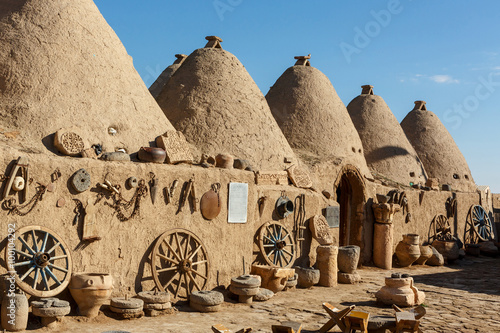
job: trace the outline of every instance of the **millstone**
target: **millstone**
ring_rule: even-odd
[[[171,303],[169,302],[165,303],[145,303],[143,308],[145,309],[143,310],[165,310],[171,308]]]
[[[168,292],[148,291],[142,291],[137,294],[137,298],[141,299],[146,303],[152,303],[161,304],[170,302],[170,295]]]
[[[220,304],[218,305],[203,305],[198,303],[192,302],[190,302],[190,307],[200,312],[217,312],[220,310],[221,306]]]
[[[202,305],[209,306],[222,304],[224,300],[224,297],[222,293],[216,291],[212,291],[202,290],[203,291],[199,291],[193,292],[190,296],[190,302],[195,303]]]
[[[91,178],[89,173],[84,169],[79,169],[79,170],[75,172],[71,180],[71,184],[72,186],[75,190],[76,191],[80,193],[85,191],[90,187],[91,183]]]
[[[263,288],[260,288],[259,292],[254,296],[254,300],[257,301],[266,301],[270,299],[274,296],[274,292],[271,291],[271,290]]]
[[[245,288],[252,288],[259,287],[261,283],[261,277],[257,275],[252,275],[246,274],[231,279],[231,286]]]
[[[143,309],[142,307],[136,308],[119,308],[112,306],[110,306],[110,310],[113,312],[121,314],[134,314],[141,313]]]
[[[115,308],[126,309],[135,309],[139,308],[142,309],[144,304],[144,301],[140,299],[136,298],[131,298],[127,299],[120,297],[116,297],[118,298],[112,298],[110,304],[111,306]]]

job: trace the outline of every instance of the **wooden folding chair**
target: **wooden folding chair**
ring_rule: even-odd
[[[322,305],[325,310],[331,318],[326,324],[321,327],[319,332],[323,333],[327,332],[337,325],[343,331],[345,330],[344,317],[350,313],[355,307],[355,305],[351,305],[350,307],[340,310],[328,303],[323,303]]]
[[[396,323],[396,329],[395,333],[402,333],[404,332],[417,333],[419,329],[419,320],[416,320],[415,317],[414,313],[413,313],[405,311],[401,312],[397,312],[395,313]]]
[[[345,319],[346,329],[345,327],[344,333],[353,333],[359,330],[359,331],[364,333],[368,333],[368,325],[370,314],[365,312],[359,311],[351,311],[351,313],[346,316]]]
[[[420,321],[420,320],[426,313],[426,311],[424,307],[420,305],[415,308],[411,309],[410,312],[414,314],[415,318],[419,323]],[[397,306],[397,305],[394,304],[392,305],[393,309],[397,312],[404,312],[402,309]],[[419,326],[418,328],[418,333],[423,333]]]

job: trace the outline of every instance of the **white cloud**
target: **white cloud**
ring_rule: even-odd
[[[432,75],[434,76],[430,76],[429,79],[437,83],[459,83],[460,81],[456,79],[455,79],[449,75]]]

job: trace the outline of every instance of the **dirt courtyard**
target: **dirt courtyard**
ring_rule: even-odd
[[[134,320],[117,320],[112,318],[106,306],[96,319],[88,320],[82,317],[70,316],[55,330],[41,328],[28,330],[32,332],[77,332],[81,333],[122,332],[138,333],[153,332],[210,332],[213,324],[221,323],[234,332],[242,328],[252,327],[254,332],[271,332],[271,325],[286,321],[302,322],[303,327],[302,332],[316,332],[329,319],[321,306],[322,302],[328,302],[337,307],[341,308],[354,304],[361,310],[368,312],[372,315],[394,315],[392,308],[376,304],[374,294],[384,284],[384,277],[393,272],[409,273],[414,277],[415,285],[427,295],[425,303],[427,314],[421,321],[421,327],[424,332],[500,332],[500,258],[478,257],[467,257],[449,266],[440,267],[418,266],[407,268],[396,268],[391,271],[385,271],[371,267],[365,267],[359,271],[363,281],[356,285],[340,285],[334,288],[316,287],[280,292],[267,302],[255,302],[251,305],[238,304],[226,298],[221,312],[206,314],[194,312],[186,305],[176,305],[177,311],[173,314],[153,318],[145,317]],[[338,326],[330,332],[340,332]]]

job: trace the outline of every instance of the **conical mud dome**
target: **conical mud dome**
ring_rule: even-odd
[[[464,157],[458,148],[452,137],[445,127],[434,113],[427,110],[424,101],[416,101],[414,110],[409,113],[400,124],[402,128],[421,159],[429,178],[438,178],[441,184],[450,184],[453,190],[476,192],[476,187],[467,163]]]
[[[296,64],[286,70],[271,88],[266,97],[273,115],[291,146],[304,162],[318,160],[323,161],[335,159],[341,159],[343,164],[351,164],[359,168],[362,173],[369,174],[365,159],[363,154],[361,141],[343,103],[340,99],[328,78],[319,70],[311,66],[306,57],[296,57],[298,60]]]
[[[182,64],[187,57],[187,55],[183,54],[175,54],[176,59],[173,64],[167,67],[150,87],[149,90],[151,94],[156,99],[160,93],[163,89],[170,78],[175,72]]]
[[[293,152],[274,119],[263,95],[247,71],[235,56],[219,47],[221,40],[213,36],[209,38],[207,47],[195,50],[169,80],[157,100],[165,114],[177,130],[182,131],[188,141],[195,145],[204,153],[212,154],[225,153],[250,161],[255,170],[284,170],[284,157],[294,157]]]
[[[62,128],[76,126],[80,128],[80,134],[91,144],[102,144],[106,152],[124,147],[129,153],[136,151],[142,146],[147,146],[155,137],[173,128],[153,99],[133,66],[132,60],[116,35],[91,0],[2,0],[0,6],[0,126],[3,131],[20,132],[15,140],[9,139],[8,144],[34,152],[55,151],[51,134]]]
[[[362,86],[363,90],[361,94],[352,100],[347,107],[350,116],[358,132],[364,147],[364,155],[371,171],[375,174],[380,174],[394,181],[407,185],[411,183],[426,183],[426,175],[422,164],[417,154],[406,136],[399,123],[385,102],[382,97],[373,94],[373,86]]]

